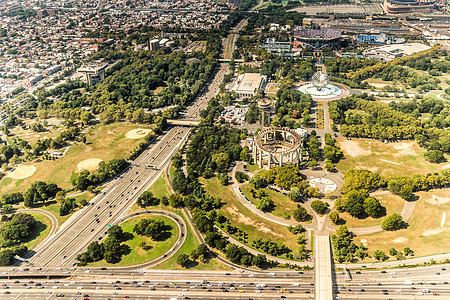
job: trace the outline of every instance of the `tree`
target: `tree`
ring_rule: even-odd
[[[404,199],[407,200],[411,198],[413,194],[413,187],[411,185],[407,184],[406,184],[401,187],[399,195],[400,196]]]
[[[446,160],[441,150],[428,150],[424,155],[425,157],[429,162],[436,163],[444,162]]]
[[[403,250],[403,251],[406,257],[407,256],[414,256],[414,251],[409,248],[410,247],[405,247]]]
[[[116,263],[120,261],[125,250],[122,246],[119,240],[113,237],[108,237],[102,243],[104,251],[104,259],[109,263]]]
[[[341,222],[341,220],[342,220],[337,211],[332,211],[334,212],[330,212],[329,215],[328,215],[332,223],[337,225],[337,224]]]
[[[403,222],[402,217],[400,214],[394,213],[393,214],[387,217],[381,224],[382,229],[385,230],[392,231],[400,229],[403,225]]]
[[[121,227],[118,225],[112,225],[108,230],[108,237],[113,238],[119,241],[121,241],[125,240],[125,236],[126,237],[123,231],[122,227]]]
[[[258,208],[264,212],[271,211],[275,207],[275,203],[270,198],[266,197],[264,197],[260,202],[258,206]]]
[[[305,208],[301,206],[297,206],[299,207],[293,212],[293,218],[297,221],[299,222],[303,222],[307,221],[311,219],[311,216]]]
[[[91,261],[96,262],[94,261],[99,261],[103,259],[104,255],[103,247],[96,241],[95,241],[88,245],[87,252],[89,256]]]
[[[229,183],[228,178],[228,174],[226,173],[221,175],[220,176],[220,181],[222,185],[227,186]]]
[[[70,214],[77,206],[76,202],[74,198],[68,198],[64,200],[65,201],[61,204],[60,211],[60,216],[64,216]]]
[[[354,217],[357,217],[361,215],[365,212],[363,204],[368,195],[367,191],[363,190],[351,190],[344,195],[345,203],[346,201],[345,207],[345,211],[346,211],[351,215]]]
[[[375,250],[373,256],[376,260],[381,261],[385,261],[390,257],[388,256],[381,250]]]
[[[327,203],[325,203],[319,200],[316,200],[311,203],[311,208],[317,213],[321,215],[325,214],[329,207],[329,204]]]
[[[191,262],[188,255],[186,254],[181,254],[177,256],[177,263],[181,266],[187,268]]]
[[[332,163],[329,161],[327,161],[324,166],[325,169],[330,172],[334,170],[334,166],[333,163]]]
[[[165,223],[161,220],[146,219],[142,219],[133,227],[133,232],[136,232],[137,234],[144,235],[150,237],[154,240],[159,240],[163,238],[166,234],[167,232],[167,227]]]
[[[381,204],[379,200],[373,197],[369,197],[364,200],[364,202],[363,206],[366,213],[366,214],[374,218],[375,218],[379,217],[381,212],[382,208]]]
[[[392,247],[392,248],[389,249],[389,254],[392,256],[398,255],[396,254],[398,253],[396,249]]]
[[[301,200],[302,194],[299,188],[294,186],[295,187],[291,187],[290,192],[289,190],[288,196],[291,201],[297,202]]]
[[[242,183],[248,180],[249,180],[249,176],[246,174],[242,172],[238,171],[235,174],[235,176],[236,180],[240,183]]]
[[[310,168],[314,168],[318,165],[315,159],[313,159],[308,163],[308,167]]]
[[[158,205],[160,201],[158,198],[154,197],[152,193],[149,191],[144,191],[138,198],[136,203],[141,207],[154,206]]]

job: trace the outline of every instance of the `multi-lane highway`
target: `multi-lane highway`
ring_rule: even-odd
[[[82,252],[91,241],[100,241],[106,234],[109,225],[119,219],[136,200],[139,195],[149,187],[160,174],[162,169],[174,153],[184,142],[190,130],[182,127],[174,127],[160,137],[132,163],[128,169],[105,188],[100,195],[96,197],[84,208],[71,217],[60,229],[56,234],[39,245],[34,251],[34,255],[29,259],[34,266],[67,266],[74,264],[76,255]]]

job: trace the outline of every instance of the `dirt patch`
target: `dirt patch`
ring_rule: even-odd
[[[115,132],[110,130],[108,130],[107,133],[108,135],[112,135],[116,133]]]
[[[431,204],[435,204],[439,205],[448,203],[449,201],[450,203],[450,198],[446,197],[440,197],[435,195],[431,195],[431,199],[423,199],[427,202]]]
[[[408,142],[402,142],[394,143],[393,142],[392,147],[397,150],[402,150],[398,153],[394,154],[394,156],[413,155],[417,155],[417,154],[413,149],[414,142],[412,141]]]
[[[90,146],[86,146],[84,150],[85,152],[89,152],[93,150],[94,149]]]
[[[95,158],[90,158],[92,159],[88,159],[84,160],[77,164],[77,167],[79,172],[83,170],[94,171],[98,168],[99,163],[103,161],[103,160]]]
[[[35,173],[36,169],[37,168],[33,165],[29,166],[21,165],[23,166],[18,166],[15,170],[9,173],[7,177],[18,180],[27,178],[31,176]]]
[[[397,238],[391,241],[394,243],[406,243],[408,240],[409,239],[404,237],[401,237]]]
[[[446,164],[442,166],[441,165],[441,169],[446,169],[450,168],[450,164]]]
[[[449,229],[441,229],[443,228],[439,229],[427,230],[422,233],[423,236],[430,236],[438,234],[448,230]]]
[[[345,153],[353,157],[361,156],[366,155],[370,155],[371,153],[371,151],[365,150],[364,149],[360,147],[358,143],[352,140],[342,140],[338,143],[342,150],[343,149]]]
[[[229,214],[230,212],[230,214],[238,217],[238,221],[246,225],[252,226],[257,228],[258,230],[267,234],[270,234],[274,236],[282,238],[283,236],[273,231],[267,227],[266,228],[265,224],[256,222],[248,217],[244,216],[242,213],[238,212],[236,208],[232,207],[227,207],[226,209]]]
[[[380,159],[381,161],[393,164],[398,165],[402,165],[402,164],[390,161],[384,159]]]
[[[139,128],[137,129],[133,129],[126,133],[126,137],[130,139],[139,139],[146,136],[149,133],[153,131],[150,129]]]

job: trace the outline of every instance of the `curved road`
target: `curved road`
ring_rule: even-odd
[[[36,251],[35,249],[39,248],[48,243],[48,242],[55,233],[58,227],[58,221],[56,217],[53,213],[40,209],[21,209],[17,211],[23,213],[21,212],[27,213],[25,212],[39,213],[44,215],[50,218],[52,225],[51,229],[49,233],[46,238],[37,245],[33,250]],[[25,258],[29,258],[34,252],[29,250],[24,256]]]
[[[128,214],[112,223],[115,224],[119,224],[124,222],[130,219],[138,216],[147,215],[160,215],[172,219],[178,225],[179,231],[178,238],[174,246],[172,244],[171,248],[162,255],[154,260],[137,265],[130,266],[124,267],[108,267],[108,269],[119,270],[131,270],[145,268],[154,266],[159,264],[165,261],[177,253],[178,251],[183,245],[186,240],[187,234],[187,229],[186,224],[182,218],[176,214],[171,212],[160,210],[147,210],[143,211],[140,211]]]

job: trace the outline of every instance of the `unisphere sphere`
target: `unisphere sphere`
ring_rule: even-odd
[[[328,75],[326,73],[322,72],[318,72],[314,73],[311,79],[312,84],[319,90],[323,89],[324,88],[328,85],[329,81]]]

